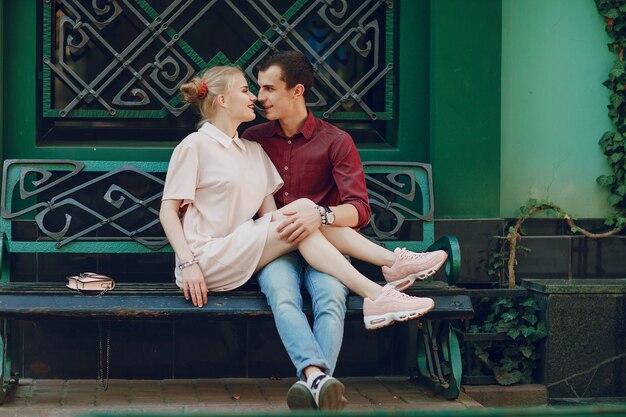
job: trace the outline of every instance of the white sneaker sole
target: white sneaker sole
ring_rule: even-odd
[[[378,315],[364,316],[365,329],[369,330],[373,330],[385,327],[397,322],[403,322],[418,318],[424,315],[433,309],[435,305],[434,306],[434,301],[432,305],[426,308],[416,310],[399,312],[393,312],[382,315]]]
[[[411,286],[417,279],[422,280],[430,277],[436,273],[447,260],[447,253],[442,261],[435,265],[431,268],[427,270],[411,274],[404,278],[387,283],[398,291],[402,292]]]

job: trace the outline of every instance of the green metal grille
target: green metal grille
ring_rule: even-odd
[[[319,117],[338,120],[391,120],[393,113],[394,8],[392,0],[297,0],[220,0],[204,1],[182,0],[138,0],[99,2],[83,0],[43,0],[42,94],[44,119],[98,119],[113,123],[117,120],[130,118],[149,119],[176,118],[189,111],[188,105],[180,100],[178,88],[193,75],[218,63],[233,63],[242,67],[251,80],[255,81],[254,67],[273,50],[301,50],[311,59],[316,71],[315,85],[309,96],[309,105]]]

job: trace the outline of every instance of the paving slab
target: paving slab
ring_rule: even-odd
[[[151,380],[110,380],[106,391],[96,381],[82,380],[53,380],[23,379],[16,385],[0,410],[0,417],[26,416],[31,417],[68,417],[82,414],[99,413],[143,412],[172,414],[195,413],[268,413],[289,411],[285,399],[288,388],[295,382],[296,378],[270,379],[223,378],[225,379]],[[350,401],[345,411],[361,412],[367,410],[451,410],[481,407],[481,405],[463,392],[457,400],[447,400],[426,387],[405,377],[352,377],[340,379],[346,386],[345,396]]]

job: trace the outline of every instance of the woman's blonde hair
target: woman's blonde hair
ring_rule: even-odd
[[[180,89],[183,96],[183,100],[197,106],[201,115],[202,120],[198,123],[200,125],[208,120],[210,122],[215,113],[216,107],[216,99],[221,94],[226,94],[232,86],[235,76],[240,74],[245,76],[241,68],[230,65],[220,65],[208,69],[199,77],[194,77],[188,82],[182,85]],[[206,87],[206,91],[204,89],[203,82]]]

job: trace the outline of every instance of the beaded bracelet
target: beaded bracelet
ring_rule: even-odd
[[[195,258],[178,265],[177,268],[181,271],[188,267],[199,263],[198,259],[195,259]]]
[[[324,208],[324,207],[317,205],[316,208],[318,211],[321,217],[322,226],[327,224],[327,214],[325,209]]]

